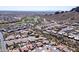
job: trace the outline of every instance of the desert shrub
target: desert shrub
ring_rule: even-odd
[[[6,32],[5,32],[4,34],[4,38],[5,38],[10,34]]]
[[[18,48],[19,47],[17,43],[13,42],[13,48]]]

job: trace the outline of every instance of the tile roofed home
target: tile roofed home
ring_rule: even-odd
[[[28,46],[24,46],[20,48],[22,52],[28,52],[30,50],[26,47]]]
[[[74,32],[75,36],[74,39],[77,40],[79,40],[79,32],[75,33]]]
[[[73,33],[69,33],[68,36],[69,38],[73,38],[74,40],[75,35]]]
[[[13,49],[12,52],[20,52],[19,49]]]
[[[21,38],[21,36],[19,34],[15,36],[16,39]]]
[[[14,40],[15,38],[15,36],[14,35],[10,35],[4,40]]]
[[[9,46],[13,45],[13,41],[5,41],[8,46]]]

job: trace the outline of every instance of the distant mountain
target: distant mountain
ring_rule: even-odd
[[[79,12],[79,7],[77,7],[70,10],[71,11]]]

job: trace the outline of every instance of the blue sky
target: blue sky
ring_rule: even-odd
[[[3,10],[7,11],[5,10],[10,11],[55,11],[62,10],[66,11],[67,9],[67,11],[75,7],[76,6],[37,6],[39,7],[35,6],[0,6],[0,10],[4,11]]]

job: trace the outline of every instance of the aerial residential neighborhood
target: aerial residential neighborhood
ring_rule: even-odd
[[[78,52],[79,50],[79,7],[75,7],[68,11],[53,11],[55,12],[51,11],[17,11],[19,12],[15,11],[0,11],[0,51],[3,52]]]

